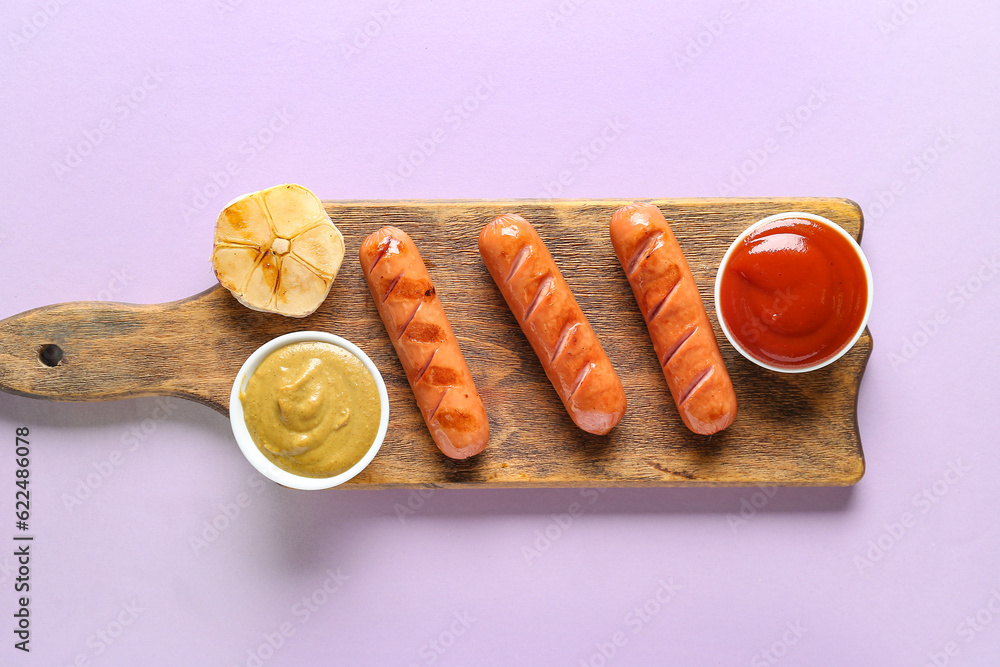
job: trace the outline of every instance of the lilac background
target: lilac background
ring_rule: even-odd
[[[858,406],[869,472],[854,489],[736,489],[436,491],[424,499],[407,491],[294,492],[263,484],[240,454],[223,417],[197,404],[146,399],[100,404],[58,404],[0,394],[0,439],[27,424],[32,440],[32,653],[27,657],[12,648],[12,555],[0,546],[0,663],[43,665],[553,664],[844,665],[997,665],[1000,637],[1000,580],[996,433],[998,286],[989,265],[1000,249],[994,198],[998,168],[998,6],[993,1],[774,3],[715,0],[689,4],[550,1],[507,6],[457,2],[294,3],[288,7],[236,0],[131,5],[16,0],[2,9],[0,128],[0,318],[53,302],[96,299],[149,303],[181,299],[213,284],[209,255],[215,216],[231,197],[282,182],[301,182],[325,198],[843,196],[858,200],[867,215],[863,246],[875,272],[874,349]],[[0,452],[0,542],[13,530],[13,450]],[[389,179],[402,160],[432,135],[440,139],[422,165]],[[610,124],[600,155],[578,153]],[[321,592],[330,571],[347,577],[334,593]],[[307,618],[300,599],[320,591]],[[365,28],[376,36],[346,51]],[[578,502],[583,514],[556,520]],[[213,519],[225,530],[205,533]]]

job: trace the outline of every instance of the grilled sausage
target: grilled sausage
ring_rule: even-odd
[[[479,237],[479,250],[485,264],[526,336],[572,420],[580,428],[593,434],[606,434],[620,421],[626,409],[626,398],[620,381],[610,361],[542,240],[528,222],[516,215],[502,215],[485,227]]]
[[[432,437],[439,448],[446,456],[456,459],[466,458],[482,452],[489,440],[488,418],[470,372],[426,268],[412,240],[405,232],[393,227],[385,227],[366,238],[359,249],[360,261],[371,293]]]
[[[737,408],[736,397],[713,330],[692,275],[681,249],[660,210],[651,204],[635,203],[615,211],[610,226],[611,240],[618,258],[630,283],[647,327],[670,390],[685,425],[696,434],[713,434],[729,426],[734,420]]]

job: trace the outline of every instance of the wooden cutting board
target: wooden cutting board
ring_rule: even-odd
[[[310,329],[332,332],[360,345],[382,371],[390,395],[390,423],[386,440],[372,464],[349,484],[355,487],[483,487],[767,485],[851,485],[865,473],[856,413],[859,384],[873,345],[868,330],[846,356],[822,370],[804,374],[780,374],[764,370],[743,359],[724,338],[717,324],[712,296],[718,263],[734,238],[755,220],[784,211],[813,212],[835,221],[860,240],[863,224],[861,209],[849,200],[821,198],[651,200],[664,212],[689,261],[716,331],[740,404],[735,424],[710,438],[689,433],[678,416],[633,295],[610,244],[607,227],[613,211],[631,200],[371,201],[324,202],[328,212],[345,237],[347,256],[329,297],[318,312],[304,320],[251,312],[218,285],[186,300],[157,305],[82,302],[54,305],[22,313],[0,322],[0,391],[56,400],[93,401],[152,395],[172,395],[199,401],[227,415],[230,387],[241,364],[261,343],[286,332]],[[486,451],[470,460],[454,461],[441,455],[431,440],[365,283],[356,254],[363,237],[387,223],[408,231],[420,249],[475,379],[490,418],[492,438]],[[519,213],[536,226],[601,340],[625,387],[629,408],[621,423],[607,436],[592,436],[574,427],[477,253],[477,235],[484,225],[503,212]],[[48,343],[61,346],[65,358],[54,368],[39,362],[39,349]]]

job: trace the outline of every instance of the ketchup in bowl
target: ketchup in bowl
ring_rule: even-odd
[[[764,367],[787,372],[814,370],[836,360],[857,341],[866,324],[871,304],[871,274],[865,258],[856,242],[841,228],[825,218],[805,213],[789,213],[765,218],[738,237],[723,260],[716,283],[716,305],[724,333],[741,353]]]

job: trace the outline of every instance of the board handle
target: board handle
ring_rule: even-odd
[[[233,319],[261,316],[238,306],[227,290],[217,286],[193,297],[165,304],[143,305],[103,302],[76,302],[52,305],[25,312],[0,321],[0,390],[31,397],[73,401],[101,401],[153,395],[178,396],[200,402],[228,415],[229,391],[243,359],[227,359],[227,336],[240,337],[241,333],[254,329],[252,322],[242,323]]]

